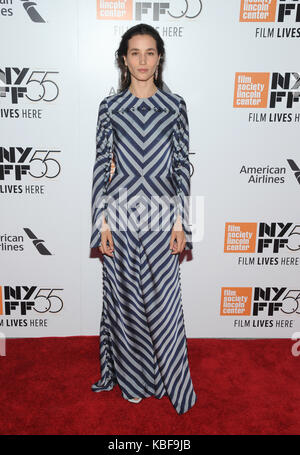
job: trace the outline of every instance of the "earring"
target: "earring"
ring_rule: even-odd
[[[125,81],[127,78],[127,65],[126,67],[124,77]]]
[[[155,78],[157,81],[158,75],[158,68],[157,66],[155,73]]]

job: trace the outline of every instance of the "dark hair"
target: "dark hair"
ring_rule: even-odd
[[[124,59],[124,55],[127,55],[128,47],[128,42],[133,36],[138,35],[148,35],[152,36],[155,40],[158,54],[160,57],[158,68],[158,75],[156,79],[154,77],[154,82],[157,87],[161,89],[163,88],[162,71],[165,58],[165,53],[164,42],[156,29],[151,26],[147,24],[142,23],[132,27],[126,31],[123,35],[118,49],[115,54],[116,58],[117,64],[121,72],[119,87],[120,86],[119,92],[128,88],[131,82],[131,76],[129,71],[127,69],[127,75],[125,78],[126,68]]]

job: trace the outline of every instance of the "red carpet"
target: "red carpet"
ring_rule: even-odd
[[[97,380],[99,370],[98,337],[66,337],[52,338],[7,339],[6,356],[0,358],[0,399],[1,405],[0,434],[9,435],[19,434],[124,435],[181,435],[284,434],[300,434],[300,388],[299,384],[300,358],[291,354],[292,340],[242,340],[188,339],[188,351],[193,382],[198,399],[193,408],[183,415],[178,415],[166,396],[160,400],[150,397],[135,405],[123,399],[118,385],[110,392],[93,393],[89,387]]]

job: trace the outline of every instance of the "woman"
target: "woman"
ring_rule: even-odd
[[[188,363],[186,337],[181,299],[181,289],[179,255],[184,249],[192,249],[192,239],[188,224],[188,204],[186,200],[190,191],[190,172],[188,154],[189,139],[188,122],[185,100],[180,96],[162,90],[162,67],[165,53],[163,40],[154,28],[146,24],[139,24],[129,29],[123,36],[116,56],[121,72],[121,89],[118,94],[105,97],[100,104],[97,125],[97,150],[93,178],[92,201],[92,226],[91,247],[98,247],[103,255],[103,306],[100,330],[100,359],[102,378],[91,387],[94,392],[111,390],[117,383],[125,399],[135,403],[151,396],[161,399],[166,394],[179,414],[183,414],[195,404],[197,398],[193,386]],[[111,178],[112,162],[115,170]]]

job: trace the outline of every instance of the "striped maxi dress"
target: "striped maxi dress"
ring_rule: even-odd
[[[92,231],[90,243],[91,248],[98,247],[101,241],[102,214],[108,223],[113,237],[114,249],[113,257],[103,255],[103,303],[100,327],[100,356],[101,378],[92,387],[92,391],[109,391],[118,383],[124,398],[140,397],[145,398],[153,396],[159,399],[167,395],[178,414],[186,413],[195,403],[197,398],[190,374],[182,302],[179,254],[171,254],[170,246],[171,230],[179,214],[186,237],[186,249],[193,249],[192,234],[188,225],[190,185],[190,168],[188,155],[189,143],[189,127],[185,100],[181,96],[158,88],[153,96],[146,98],[137,98],[128,88],[114,95],[106,96],[100,103],[98,115],[96,139],[96,156],[93,173],[92,200]],[[110,171],[113,162],[114,170],[112,177]]]

